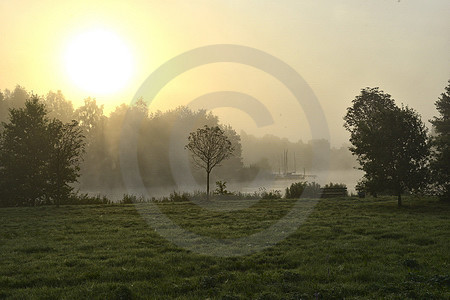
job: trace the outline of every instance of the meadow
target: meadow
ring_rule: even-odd
[[[432,198],[406,197],[402,208],[398,208],[394,197],[364,198],[348,198],[321,199],[307,219],[295,232],[274,246],[250,255],[233,257],[218,257],[197,254],[176,246],[159,235],[142,217],[132,204],[77,205],[6,208],[0,208],[0,298],[61,299],[154,299],[158,298],[197,299],[435,299],[450,299],[449,251],[450,247],[450,205]],[[266,228],[288,213],[296,200],[283,199],[273,200],[267,199],[245,208],[231,212],[222,212],[203,209],[187,201],[158,203],[159,207],[169,218],[180,226],[201,235],[225,238],[243,236]]]

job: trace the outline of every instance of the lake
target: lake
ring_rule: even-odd
[[[342,183],[346,185],[349,193],[355,193],[355,186],[358,180],[363,176],[364,172],[355,169],[352,170],[321,171],[310,173],[312,175],[316,175],[316,178],[306,179],[310,182],[317,182],[322,186],[328,183]],[[277,190],[281,191],[284,194],[285,189],[295,182],[302,181],[298,179],[278,179],[276,180],[261,180],[243,183],[231,182],[227,183],[227,190],[233,192],[250,193]],[[123,198],[123,194],[133,194],[137,196],[142,196],[138,189],[132,188],[128,190],[118,189],[114,189],[102,191],[82,190],[82,192],[92,195],[102,194],[114,201],[118,201]],[[150,197],[155,197],[157,198],[167,196],[174,191],[181,192],[192,192],[200,190],[205,190],[205,186],[200,186],[190,187],[186,186],[167,188],[152,188],[149,192]],[[215,189],[215,183],[212,181],[210,187],[212,191]]]

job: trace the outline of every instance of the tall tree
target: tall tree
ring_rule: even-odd
[[[21,108],[13,108],[9,110],[10,120],[8,123],[2,123],[4,128],[1,136],[0,163],[1,199],[3,205],[33,206],[37,203],[35,202],[44,198],[46,186],[46,166],[48,161],[49,143],[47,132],[48,119],[46,115],[47,113],[45,106],[36,95],[32,95],[31,99],[25,102],[25,107]]]
[[[86,138],[86,155],[81,167],[83,175],[80,180],[81,184],[84,188],[91,188],[95,186],[98,186],[101,180],[103,170],[101,168],[108,159],[108,145],[106,144],[105,133],[105,128],[106,118],[103,114],[103,105],[98,105],[95,99],[89,98],[84,99],[84,105],[75,110],[74,116],[83,130],[83,134]]]
[[[449,83],[445,90],[445,92],[441,94],[440,98],[435,102],[436,108],[440,115],[431,120],[436,134],[432,139],[433,151],[432,167],[433,181],[435,184],[442,200],[450,201],[450,79]]]
[[[16,86],[12,92],[8,90],[5,90],[5,98],[7,99],[8,105],[9,107],[16,108],[23,107],[26,101],[26,100],[30,98],[30,96],[28,93],[25,88],[19,85],[16,85]],[[35,96],[36,95],[31,95],[31,96]]]
[[[209,201],[209,193],[210,189],[209,184],[210,174],[213,168],[219,165],[224,160],[231,156],[234,150],[231,142],[222,129],[218,126],[210,127],[206,125],[202,128],[198,128],[195,132],[191,132],[188,138],[188,143],[185,148],[191,151],[193,160],[196,165],[206,171],[207,179],[207,198]]]
[[[56,91],[58,92],[49,91],[46,96],[45,103],[48,110],[48,116],[51,118],[55,118],[65,123],[71,121],[74,117],[74,109],[71,101],[66,100],[64,96],[60,90]]]
[[[75,181],[80,173],[78,165],[84,148],[83,136],[81,134],[81,130],[76,122],[65,124],[58,120],[49,121],[44,103],[36,95],[32,95],[31,99],[25,101],[25,108],[10,108],[10,121],[2,124],[4,128],[0,140],[0,206],[33,206],[37,204],[55,202],[58,206],[63,196],[68,196],[72,188],[68,185]]]
[[[64,124],[59,119],[54,119],[49,125],[49,134],[51,138],[50,153],[48,169],[48,194],[51,196],[54,203],[59,206],[63,199],[69,196],[73,189],[70,184],[76,181],[80,174],[80,164],[85,148],[85,143],[81,128],[78,126],[78,122],[73,120],[72,122]]]
[[[7,120],[8,114],[8,106],[6,100],[1,90],[0,92],[0,122],[4,122]]]
[[[404,192],[417,190],[426,186],[428,175],[427,162],[428,164],[429,146],[426,128],[420,117],[414,110],[407,107],[398,108],[391,96],[376,88],[367,88],[362,90],[360,95],[353,100],[353,105],[347,109],[347,113],[344,118],[345,122],[344,126],[351,134],[350,141],[352,145],[349,150],[356,156],[362,170],[365,171],[364,180],[373,192],[388,191],[398,196],[398,206],[402,205],[401,196]]]
[[[96,99],[89,98],[84,99],[84,105],[78,108],[75,112],[75,117],[78,122],[85,132],[88,139],[93,135],[95,131],[101,124],[104,118],[103,111],[103,105],[97,105]]]

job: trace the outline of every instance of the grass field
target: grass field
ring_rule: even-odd
[[[449,257],[450,253],[450,205],[431,198],[405,198],[404,208],[397,208],[396,198],[363,198],[321,199],[304,224],[294,233],[273,247],[250,255],[229,258],[200,255],[177,247],[160,236],[146,223],[133,205],[99,205],[0,209],[0,298],[59,298],[76,299],[83,298],[116,299],[167,298],[194,299],[379,299],[450,299]],[[266,228],[288,212],[295,200],[263,200],[251,207],[233,212],[214,212],[202,209],[188,202],[158,204],[162,211],[180,226],[202,235],[225,238],[242,236]]]

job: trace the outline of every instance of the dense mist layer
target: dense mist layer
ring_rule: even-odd
[[[314,175],[320,173],[320,178],[311,177],[311,180],[326,181],[330,173],[339,171],[354,174],[355,160],[345,146],[338,148],[330,148],[329,142],[325,140],[300,141],[293,143],[286,139],[271,135],[258,138],[241,131],[240,136],[231,126],[220,124],[217,117],[203,109],[195,111],[182,106],[165,112],[149,113],[146,103],[141,99],[133,107],[123,104],[117,107],[109,116],[105,116],[102,106],[97,104],[95,99],[88,98],[84,100],[84,105],[75,109],[70,101],[66,100],[61,92],[50,92],[43,98],[48,110],[48,116],[67,122],[73,119],[77,120],[82,128],[87,142],[86,152],[82,166],[82,174],[79,180],[79,190],[84,191],[121,194],[129,192],[143,184],[152,194],[163,194],[173,190],[204,190],[205,175],[203,170],[194,167],[189,153],[185,148],[189,133],[205,125],[211,126],[220,125],[236,149],[232,156],[211,172],[211,182],[226,181],[232,189],[252,192],[263,186],[269,188],[278,188],[280,181],[274,182],[275,175],[298,174]],[[13,91],[5,90],[0,93],[0,120],[4,122],[8,121],[8,108],[21,107],[30,95],[23,87],[17,86]],[[139,168],[135,173],[136,179],[135,186],[124,186],[123,171],[130,166],[123,164],[123,157],[136,157]],[[135,149],[128,140],[131,135],[136,135],[137,143]]]

